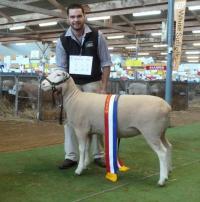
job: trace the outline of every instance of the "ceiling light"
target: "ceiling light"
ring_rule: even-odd
[[[149,55],[149,53],[141,52],[137,54],[140,56],[144,56]]]
[[[198,59],[200,57],[198,56],[188,56],[187,59]]]
[[[200,33],[200,30],[193,30],[192,33]]]
[[[151,33],[152,36],[161,36],[163,34],[161,33]]]
[[[167,61],[166,60],[162,60],[161,63],[167,63]]]
[[[108,47],[108,50],[113,50],[115,48],[113,47]]]
[[[57,24],[58,23],[54,21],[52,22],[40,23],[39,26],[42,27],[48,26],[52,26]]]
[[[200,52],[198,51],[189,51],[185,52],[185,54],[200,54]]]
[[[159,54],[163,55],[167,55],[167,53],[166,52],[162,52]]]
[[[156,48],[163,47],[167,47],[167,45],[165,44],[156,44],[158,45],[154,45],[152,46]]]
[[[135,46],[128,46],[124,48],[128,49],[135,49],[137,47]]]
[[[111,19],[110,18],[110,16],[103,16],[99,17],[88,17],[87,20],[90,21],[103,20]]]
[[[25,25],[21,25],[23,26],[15,26],[8,28],[11,30],[18,30],[25,29]]]
[[[193,43],[193,46],[200,46],[200,43]]]
[[[107,39],[119,39],[124,38],[124,35],[118,35],[114,36],[107,36]]]
[[[200,8],[200,6],[189,6],[188,9],[191,10],[199,10]]]
[[[200,61],[198,60],[188,60],[189,63],[198,63]]]
[[[26,43],[17,43],[14,45],[21,46],[26,45]]]
[[[147,11],[143,12],[133,13],[134,18],[135,17],[146,16],[153,15],[157,15],[161,14],[161,10],[156,10],[154,11]]]

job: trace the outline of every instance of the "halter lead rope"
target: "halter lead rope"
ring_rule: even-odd
[[[46,77],[43,79],[46,80],[51,84],[52,88],[52,90],[56,90],[55,86],[56,87],[58,85],[63,83],[70,78],[70,75],[68,75],[60,81],[58,82],[53,82]]]
[[[60,106],[60,110],[59,123],[61,126],[63,123],[63,97],[61,93],[61,102],[59,106]]]

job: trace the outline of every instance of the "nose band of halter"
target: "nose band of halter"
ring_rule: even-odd
[[[53,82],[46,77],[44,77],[43,76],[42,81],[46,80],[50,83],[52,91],[55,92],[57,90],[56,87],[58,85],[63,83],[70,78],[70,77],[69,73],[68,75],[65,75],[67,76],[60,81],[58,82]]]
[[[58,82],[53,82],[46,77],[43,79],[46,80],[53,86],[51,87],[55,89],[55,85],[56,86],[63,83],[70,78],[70,75],[67,75],[64,79]]]

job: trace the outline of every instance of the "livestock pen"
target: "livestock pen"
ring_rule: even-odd
[[[24,82],[29,83],[35,82],[35,83],[39,84],[42,77],[34,73],[25,73],[21,74],[17,73],[2,73],[1,71],[0,76],[0,97],[2,100],[4,96],[10,100],[12,102],[10,102],[13,108],[13,115],[17,116],[19,112],[19,105],[22,103],[23,106],[23,101],[21,100],[25,100],[29,102],[29,103],[34,102],[35,102],[37,107],[36,108],[37,114],[40,114],[40,110],[41,106],[40,101],[41,103],[41,91],[38,84],[38,88],[36,93],[36,97],[30,97],[27,92],[24,92],[20,94],[20,82]],[[9,86],[8,84],[9,82]]]
[[[58,106],[52,106],[52,92],[45,93],[41,90],[40,85],[43,75],[38,74],[34,73],[0,73],[0,102],[1,116],[6,114],[11,116],[25,118],[30,118],[40,120],[42,120],[44,115],[49,113],[45,111],[46,107],[51,113],[48,117],[52,117],[53,120],[58,117],[56,112]]]
[[[41,120],[50,119],[52,118],[54,121],[58,116],[58,110],[58,106],[53,109],[51,104],[49,104],[49,108],[45,112],[44,107],[47,107],[46,103],[43,103],[43,93],[41,90],[39,85],[42,77],[41,75],[34,73],[6,73],[0,72],[0,100],[2,105],[2,101],[8,100],[10,102],[6,102],[6,106],[9,103],[10,108],[12,108],[12,115],[20,117],[24,115],[24,111],[32,111],[32,118]],[[149,94],[157,96],[164,98],[165,90],[165,81],[161,80],[149,81],[138,80],[134,80],[128,79],[129,80],[115,79],[111,78],[109,81],[108,92],[118,94]],[[173,81],[172,104],[172,110],[186,110],[191,107],[194,103],[198,104],[200,97],[200,83],[195,83],[179,82]],[[35,85],[35,90],[34,94],[27,94],[27,92],[22,92],[22,89],[20,87],[21,83],[23,83],[27,86]],[[136,92],[133,86],[135,84],[139,84],[140,86],[144,86],[145,90],[141,91],[141,87],[137,87]],[[52,103],[52,98],[53,97],[49,96],[49,103]]]

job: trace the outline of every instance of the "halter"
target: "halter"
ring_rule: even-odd
[[[44,77],[44,80],[46,80],[51,84],[52,90],[54,93],[56,90],[56,86],[63,83],[70,78],[70,75],[69,74],[65,76],[62,80],[58,82],[54,82],[50,81],[47,77]]]
[[[62,80],[58,82],[53,82],[51,81],[46,77],[45,76],[43,80],[47,80],[51,85],[52,91],[52,96],[53,106],[55,105],[55,101],[54,92],[55,92],[57,91],[56,86],[63,83],[70,78],[70,75],[69,74],[65,76]],[[63,111],[63,100],[62,91],[61,93],[61,97],[59,106],[60,108],[60,113],[59,122],[61,125],[63,121],[62,117]]]

